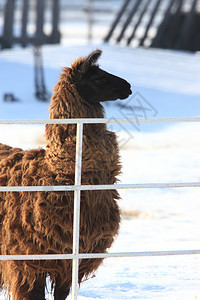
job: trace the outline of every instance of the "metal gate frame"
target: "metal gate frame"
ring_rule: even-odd
[[[58,191],[74,191],[74,209],[73,232],[73,254],[57,254],[35,255],[0,255],[0,260],[45,260],[72,259],[73,263],[72,268],[72,300],[78,300],[78,290],[79,286],[78,282],[79,260],[82,259],[117,257],[135,257],[158,256],[181,255],[187,255],[200,254],[200,249],[190,250],[153,251],[135,252],[103,253],[79,253],[79,235],[80,213],[80,201],[81,191],[86,190],[97,190],[120,189],[141,189],[164,188],[200,187],[200,182],[173,183],[129,184],[94,185],[81,185],[82,148],[83,128],[84,124],[105,123],[150,123],[163,123],[167,122],[171,123],[180,122],[200,122],[200,117],[192,118],[154,118],[120,119],[66,119],[34,120],[0,120],[0,125],[3,124],[77,124],[76,141],[75,179],[75,184],[71,186],[18,186],[0,187],[0,192],[5,192],[10,191],[14,192],[27,191],[39,191],[43,192]]]

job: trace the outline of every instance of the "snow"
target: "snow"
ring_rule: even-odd
[[[108,71],[125,78],[132,83],[133,94],[126,100],[105,104],[106,116],[110,118],[159,117],[194,117],[200,115],[200,56],[196,54],[169,51],[140,49],[131,49],[101,44],[83,44],[75,44],[43,47],[43,54],[45,70],[45,78],[48,89],[51,92],[62,67],[71,64],[74,58],[87,55],[90,51],[99,48],[103,49],[103,54],[100,60],[100,65]],[[120,192],[122,199],[119,204],[123,212],[123,216],[119,235],[110,251],[115,252],[191,249],[200,249],[200,220],[199,216],[200,206],[200,188],[180,188],[174,189],[129,190]],[[199,157],[200,143],[200,123],[129,124],[108,124],[109,128],[117,131],[121,150],[123,173],[120,177],[121,183],[191,182],[200,182],[200,161]],[[178,300],[200,299],[199,285],[200,281],[199,273],[200,257],[196,255],[191,256],[124,258],[113,258],[105,259],[95,276],[82,284],[79,293],[79,300],[108,299],[171,299]],[[31,48],[23,49],[16,47],[13,51],[5,50],[0,52],[0,119],[48,119],[48,103],[39,101],[34,98],[33,52]],[[1,125],[0,136],[0,142],[26,149],[32,147],[45,146],[44,135],[44,126],[22,125]],[[12,92],[20,101],[13,103],[4,103],[3,94]],[[47,295],[48,299],[52,299],[51,295]],[[0,299],[5,299],[3,294]]]

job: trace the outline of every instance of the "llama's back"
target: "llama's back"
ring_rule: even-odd
[[[17,152],[22,151],[22,149],[18,148],[14,148],[4,144],[0,143],[0,161],[4,158],[8,157],[8,156]]]
[[[3,144],[0,143],[0,186],[4,186],[11,185],[10,183],[9,185],[9,181],[12,176],[11,172],[12,173],[15,173],[16,170],[13,169],[14,165],[15,167],[17,163],[18,165],[18,171],[19,169],[20,169],[19,164],[23,156],[23,150],[19,148],[14,148],[7,145]],[[19,183],[15,183],[17,184],[12,184],[15,185],[19,185]]]

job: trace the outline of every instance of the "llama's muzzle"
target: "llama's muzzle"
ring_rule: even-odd
[[[126,99],[130,95],[132,94],[131,86],[127,81],[126,83],[126,89],[124,86],[124,89],[120,91],[120,95],[119,99],[124,100],[122,99]]]

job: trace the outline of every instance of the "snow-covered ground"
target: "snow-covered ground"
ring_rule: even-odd
[[[61,67],[70,65],[74,58],[87,55],[90,51],[100,47],[104,51],[100,60],[100,66],[108,71],[125,78],[132,84],[133,95],[121,102],[105,104],[106,116],[110,118],[159,117],[193,117],[200,115],[200,56],[196,54],[156,50],[134,49],[121,48],[117,46],[86,44],[79,44],[60,46],[43,46],[43,52],[46,84],[51,92],[57,80]],[[190,249],[200,249],[200,192],[199,188],[181,188],[175,189],[128,190],[120,192],[123,199],[119,201],[124,215],[122,221],[120,233],[113,246],[111,252]],[[120,179],[122,183],[188,182],[200,182],[200,123],[190,123],[130,124],[126,125],[115,125],[107,124],[109,128],[117,131],[121,150],[123,173]],[[95,277],[83,283],[79,292],[80,300],[99,299],[170,299],[179,300],[200,299],[200,256],[195,256],[170,257],[122,258],[106,259],[97,272]],[[7,50],[0,52],[0,119],[48,119],[48,104],[34,99],[34,89],[33,54],[31,48],[25,49],[17,48],[11,51]],[[24,125],[0,125],[0,142],[25,148],[45,146],[43,126]],[[4,103],[2,94],[12,92],[20,101],[13,103]]]

